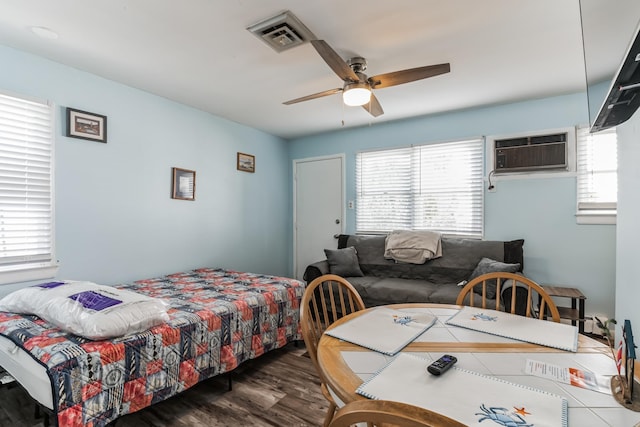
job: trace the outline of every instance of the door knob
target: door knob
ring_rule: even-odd
[[[340,224],[341,220],[340,222],[340,219],[336,219],[335,222],[336,224]]]

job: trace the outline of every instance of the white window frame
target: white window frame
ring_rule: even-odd
[[[396,229],[426,229],[441,232],[446,235],[481,239],[484,234],[484,138],[479,137],[456,141],[426,144],[380,150],[356,152],[356,234],[384,234]],[[445,215],[424,215],[430,209],[439,209],[449,202],[453,203],[445,213],[453,214],[460,204],[471,207],[464,218],[457,217],[452,221],[447,221]],[[387,202],[387,211],[376,212],[372,207]],[[463,174],[451,170],[461,164],[469,165]],[[443,156],[460,159],[452,162],[443,161]],[[461,180],[458,184],[447,176],[460,176]],[[437,204],[429,203],[429,198],[436,198]],[[430,161],[430,156],[435,156],[436,160]]]
[[[4,218],[4,212],[9,212],[13,209],[20,209],[26,206],[33,207],[32,200],[38,204],[40,212],[44,212],[43,218],[45,226],[41,229],[36,229],[33,221],[25,222],[17,239],[26,239],[30,236],[30,247],[19,253],[9,254],[9,246],[3,246],[7,241],[4,232],[12,232],[6,224],[11,225],[9,221],[0,223],[0,284],[24,282],[45,279],[55,277],[58,268],[55,254],[54,183],[54,107],[51,102],[0,91],[0,218]],[[6,155],[1,151],[7,149],[6,153],[10,153],[21,147],[30,151],[26,154]],[[15,203],[16,199],[27,201],[21,206]],[[34,236],[34,232],[40,233],[44,231],[44,237]],[[21,183],[32,178],[31,185]],[[28,218],[28,214],[17,218]],[[17,162],[23,162],[20,166],[16,167]],[[17,193],[21,198],[16,198]]]
[[[593,134],[589,133],[589,128],[585,126],[577,128],[577,167],[576,190],[576,220],[578,224],[616,224],[617,214],[617,149],[618,147],[616,129],[612,128]],[[616,163],[615,167],[616,183],[616,193],[615,200],[604,200],[594,187],[593,175],[600,173],[612,173],[612,170],[605,170],[598,166],[594,166],[591,162],[590,156],[594,156],[593,138],[612,136],[616,136]]]

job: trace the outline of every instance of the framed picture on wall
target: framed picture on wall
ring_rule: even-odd
[[[172,170],[172,199],[188,200],[195,201],[195,180],[196,172],[194,171],[174,167]]]
[[[66,108],[67,116],[67,123],[66,136],[70,137],[83,139],[106,143],[107,141],[107,118],[106,116],[70,108]]]
[[[248,154],[237,152],[237,170],[253,173],[255,172],[255,156]]]

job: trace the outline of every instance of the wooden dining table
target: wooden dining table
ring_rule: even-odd
[[[458,360],[457,367],[543,390],[565,397],[568,401],[568,419],[570,427],[597,427],[602,426],[629,427],[640,426],[640,413],[622,407],[612,395],[581,388],[549,379],[525,374],[523,368],[527,358],[552,362],[558,365],[583,369],[604,377],[614,375],[616,371],[610,348],[601,342],[584,335],[578,335],[578,347],[576,353],[447,325],[445,321],[462,308],[455,305],[418,303],[388,305],[383,307],[415,313],[430,313],[438,318],[434,325],[400,351],[404,353],[412,353],[433,361],[445,354],[454,355]],[[344,403],[367,398],[355,392],[361,385],[388,364],[394,358],[331,336],[324,333],[320,340],[317,355],[320,372],[332,392]],[[377,308],[373,307],[343,317],[330,326],[329,330]]]

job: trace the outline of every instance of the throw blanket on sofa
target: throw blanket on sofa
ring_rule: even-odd
[[[417,231],[398,230],[390,232],[385,241],[385,248],[384,257],[388,259],[392,259],[397,261],[416,264],[423,264],[429,259],[438,258],[442,256],[441,233],[432,231],[427,231],[421,230]]]

